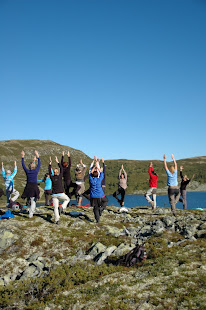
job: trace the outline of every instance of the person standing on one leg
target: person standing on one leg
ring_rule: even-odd
[[[70,199],[71,197],[71,193],[70,195],[69,190],[71,186],[74,187],[74,186],[71,180],[71,176],[70,172],[71,168],[71,159],[69,150],[67,153],[68,161],[69,162],[64,161],[64,150],[62,153],[61,164],[63,168],[63,173],[64,187],[65,193]]]
[[[113,197],[117,199],[117,200],[120,204],[121,207],[125,206],[124,205],[125,193],[127,186],[127,174],[125,170],[124,169],[123,165],[122,164],[120,171],[119,170],[119,175],[118,177],[119,181],[118,190],[113,193]],[[118,195],[121,195],[121,199],[118,198]]]
[[[85,191],[85,180],[84,180],[86,169],[86,165],[83,164],[82,159],[81,159],[79,164],[76,167],[75,171],[76,183],[78,186],[78,187],[76,191],[76,197],[78,204],[78,206],[81,206],[82,204],[82,196]]]
[[[52,175],[51,167],[52,161],[50,156],[49,169],[49,173],[52,183],[52,198],[54,209],[55,224],[59,224],[60,215],[59,212],[59,200],[63,200],[62,208],[64,212],[66,208],[70,200],[70,198],[64,193],[63,184],[62,186],[63,168],[61,164],[60,166],[60,164],[57,157],[55,157],[56,163],[58,164],[59,168],[56,168],[52,171],[54,171],[54,175]]]
[[[179,200],[180,194],[177,177],[177,164],[173,154],[171,156],[173,160],[174,166],[173,165],[168,169],[166,161],[166,156],[164,153],[164,167],[166,171],[167,177],[168,193],[169,201],[171,206],[171,210],[174,216],[176,216],[176,205]]]
[[[12,174],[10,170],[8,170],[5,172],[4,166],[2,161],[2,174],[5,184],[7,200],[7,207],[8,207],[11,200],[13,202],[16,201],[19,196],[19,192],[18,191],[14,189],[14,178],[17,173],[17,169],[16,160],[14,163],[14,170]],[[11,199],[11,195],[14,195],[12,199]]]
[[[95,165],[90,172],[89,176],[90,188],[90,199],[91,205],[93,208],[94,216],[96,220],[97,224],[100,220],[100,217],[108,202],[108,198],[105,195],[102,188],[101,183],[104,177],[104,176],[103,172],[101,172],[98,164],[96,163]]]
[[[183,166],[180,166],[180,174],[181,180],[180,191],[182,198],[179,199],[179,201],[183,203],[183,209],[187,209],[187,204],[186,193],[186,189],[187,185],[191,182],[195,175],[194,173],[191,179],[190,179],[186,176],[188,175],[183,175],[182,170],[183,170]]]
[[[157,186],[158,176],[154,170],[153,167],[153,163],[151,162],[149,167],[148,172],[150,176],[149,184],[149,188],[145,195],[145,197],[147,200],[151,205],[153,210],[157,209],[156,208],[156,198]],[[150,195],[152,195],[152,199],[151,201]]]
[[[22,197],[22,199],[28,198],[26,199],[31,200],[31,204],[29,212],[29,218],[32,218],[35,211],[36,206],[36,202],[39,198],[39,189],[37,183],[37,178],[41,165],[41,163],[38,152],[36,151],[35,150],[35,155],[38,160],[37,167],[36,166],[34,162],[30,162],[29,167],[29,168],[30,169],[26,168],[24,161],[25,152],[23,151],[21,152],[22,160],[22,166],[26,174],[27,178],[27,183],[23,193],[21,197]]]

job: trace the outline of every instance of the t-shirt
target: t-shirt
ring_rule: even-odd
[[[167,185],[170,186],[176,186],[178,185],[177,174],[177,170],[176,168],[173,174],[169,171],[169,169],[166,170],[167,176]]]

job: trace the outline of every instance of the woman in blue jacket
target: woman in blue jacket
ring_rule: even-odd
[[[99,222],[101,214],[107,205],[108,201],[108,199],[105,195],[103,191],[101,183],[104,178],[104,173],[102,172],[101,171],[98,165],[96,164],[92,169],[90,172],[89,176],[90,188],[90,203],[93,208],[94,216],[96,220],[97,224]]]
[[[45,199],[45,206],[50,206],[49,197],[50,194],[51,196],[52,192],[52,183],[49,173],[46,173],[43,179],[41,180],[36,181],[39,183],[45,183],[44,191]],[[53,173],[53,170],[52,171]]]

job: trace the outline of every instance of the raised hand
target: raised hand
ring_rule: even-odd
[[[16,165],[16,161],[14,161],[14,165],[16,168],[17,163]]]
[[[81,158],[80,160],[80,164],[83,165],[83,162]]]
[[[100,159],[102,160],[102,163],[104,163],[104,158]]]
[[[63,157],[65,153],[63,152],[65,151],[62,151],[62,155]]]
[[[49,162],[50,160],[50,166],[52,164],[52,160],[50,155]]]
[[[153,167],[153,163],[151,161],[150,166],[151,167]]]
[[[180,166],[180,171],[184,170],[183,169],[183,166]]]
[[[25,152],[22,150],[21,155],[23,159],[25,155]]]
[[[57,156],[55,156],[55,159],[58,164],[59,162]]]
[[[3,166],[3,161],[2,163],[2,168]]]
[[[69,158],[70,156],[70,152],[68,150],[67,155]]]
[[[165,160],[166,160],[166,156],[165,153],[163,157],[164,159]]]
[[[36,152],[34,152],[37,158],[39,158],[39,155],[37,150],[34,151]]]

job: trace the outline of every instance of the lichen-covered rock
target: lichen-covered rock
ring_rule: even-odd
[[[105,252],[99,254],[97,258],[95,258],[95,261],[97,264],[98,265],[102,264],[106,258],[112,254],[117,247],[115,246],[109,246],[105,251]]]
[[[11,231],[7,230],[1,230],[0,233],[0,254],[7,248],[13,244],[16,240],[17,238],[18,240],[17,236],[14,235]]]
[[[94,258],[95,257],[99,254],[105,251],[106,250],[106,246],[99,242],[98,242],[95,244],[89,249],[88,254],[92,257]]]

